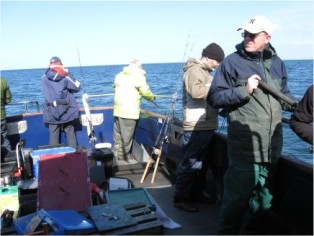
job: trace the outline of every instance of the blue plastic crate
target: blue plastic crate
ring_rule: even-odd
[[[18,234],[23,235],[27,234],[27,227],[31,220],[37,215],[38,215],[42,218],[42,222],[46,222],[50,226],[50,230],[49,234],[53,235],[57,235],[77,233],[84,232],[84,230],[90,230],[95,229],[95,225],[88,219],[77,212],[72,210],[50,210],[46,211],[42,209],[40,211],[18,218],[13,221],[14,228]],[[41,224],[34,230],[37,231],[42,230]]]

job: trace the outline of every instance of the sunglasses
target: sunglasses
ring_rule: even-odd
[[[261,35],[266,35],[266,33],[265,32],[261,32],[256,34],[250,33],[246,31],[244,32],[241,33],[241,34],[243,38],[249,37],[252,41],[253,40],[257,37]]]

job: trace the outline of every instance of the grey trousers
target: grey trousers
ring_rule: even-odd
[[[122,159],[127,160],[129,155],[130,154],[133,142],[133,138],[136,126],[137,126],[138,120],[121,118],[122,117],[114,117],[114,135],[113,133],[114,141],[114,153],[115,157],[122,160]]]
[[[75,133],[74,125],[74,121],[69,122],[64,124],[49,124],[49,132],[50,134],[49,145],[55,145],[60,144],[60,135],[61,131],[64,131],[66,135],[67,143],[67,145],[76,149],[77,147],[77,141]]]

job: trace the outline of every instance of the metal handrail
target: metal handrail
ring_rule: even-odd
[[[114,96],[114,93],[108,93],[106,94],[88,94],[88,98],[99,97],[103,97]],[[81,99],[83,95],[81,96],[75,96],[76,99]]]
[[[20,101],[18,102],[7,104],[11,106],[12,105],[24,105],[24,113],[28,113],[29,104],[36,104],[36,111],[39,112],[40,112],[39,105],[38,101]]]

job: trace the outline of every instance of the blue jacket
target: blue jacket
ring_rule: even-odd
[[[251,96],[246,89],[247,79],[254,74],[258,74],[261,77],[262,81],[270,86],[275,90],[292,97],[289,92],[287,84],[287,75],[285,65],[277,55],[274,48],[269,44],[262,53],[258,52],[253,53],[245,52],[243,42],[236,46],[237,51],[226,57],[218,68],[214,77],[207,100],[214,108],[224,108],[227,113],[228,121],[228,150],[230,159],[246,162],[269,162],[274,161],[280,156],[283,143],[281,121],[282,109],[283,103],[277,98],[259,88],[258,87]]]
[[[63,76],[57,73],[50,69],[48,69],[42,78],[42,89],[45,100],[44,102],[43,117],[43,122],[50,124],[61,124],[66,123],[75,119],[79,117],[79,108],[74,96],[74,93],[79,92],[80,88],[80,83],[74,79],[69,76]]]

